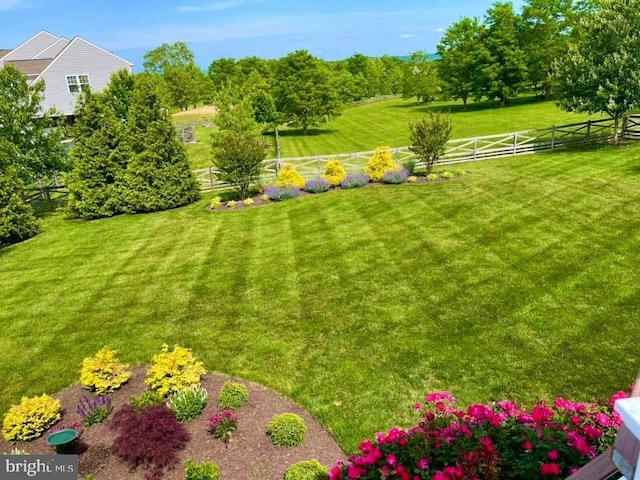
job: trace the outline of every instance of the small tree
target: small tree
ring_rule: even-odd
[[[435,114],[430,111],[430,117],[409,123],[411,144],[409,148],[417,157],[420,161],[424,162],[427,173],[428,175],[440,156],[444,154],[446,150],[446,146],[451,136],[452,128],[452,123],[449,115],[443,115],[439,112]]]
[[[218,171],[218,178],[238,188],[243,201],[248,195],[250,185],[259,179],[263,170],[263,161],[266,156],[267,148],[262,138],[250,136],[240,132],[228,131],[221,131],[217,136],[213,151],[213,163]]]

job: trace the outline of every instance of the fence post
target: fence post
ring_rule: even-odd
[[[518,134],[516,131],[513,135],[513,155],[515,155],[517,154],[517,150]]]
[[[474,137],[473,142],[473,159],[476,160],[477,158],[477,145],[478,141],[477,137]]]
[[[320,156],[318,155],[316,156],[317,168],[317,174],[319,175],[321,174],[320,163]]]
[[[623,117],[622,126],[621,137],[623,140],[626,139],[627,130],[628,126],[628,119],[629,119],[628,115],[625,114]]]
[[[552,126],[551,145],[551,150],[554,150],[555,148],[556,130],[556,126],[554,125]]]
[[[213,172],[211,167],[209,167],[209,171],[210,183],[211,190],[213,193],[214,189],[214,185]]]
[[[588,120],[587,123],[587,143],[590,144],[591,142],[591,120]]]

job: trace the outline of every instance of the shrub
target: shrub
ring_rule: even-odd
[[[120,363],[116,355],[117,352],[106,346],[98,351],[95,357],[88,357],[83,360],[81,366],[80,381],[84,388],[100,394],[109,393],[116,390],[129,380],[131,376],[131,372],[127,370],[128,366]]]
[[[448,171],[446,171],[441,174],[442,178],[449,179],[453,178],[454,176],[454,174]]]
[[[451,136],[452,128],[451,120],[449,115],[441,115],[438,111],[437,115],[430,111],[430,117],[413,122],[409,124],[411,144],[409,148],[416,156],[420,160],[425,164],[427,174],[431,173],[431,171],[438,158],[444,154],[446,150],[446,146]]]
[[[384,172],[395,169],[399,166],[393,162],[392,155],[390,147],[378,147],[375,152],[374,156],[369,161],[365,169],[365,173],[369,175],[371,181],[376,182],[382,179]]]
[[[291,187],[293,186],[286,187],[270,186],[265,190],[265,194],[270,200],[276,202],[299,197],[300,191],[297,187]]]
[[[310,180],[305,183],[304,190],[310,193],[320,193],[327,192],[330,188],[330,182],[326,179],[322,177],[318,177]]]
[[[235,410],[243,406],[248,402],[249,396],[248,388],[243,384],[231,382],[226,382],[221,389],[218,395],[218,407],[221,409],[228,409]]]
[[[415,176],[411,176],[406,180],[410,183],[416,183],[417,181],[417,177]]]
[[[416,165],[416,161],[412,159],[409,159],[402,163],[403,168],[407,170],[411,176],[412,175],[413,175],[415,171]]]
[[[237,430],[237,414],[232,410],[228,409],[211,416],[207,423],[207,431],[214,437],[222,440],[226,444],[230,443],[232,434]]]
[[[266,202],[270,201],[271,200],[268,194],[264,193],[261,195],[261,199]]]
[[[289,447],[299,446],[303,444],[307,428],[303,419],[298,415],[291,413],[283,413],[285,414],[276,415],[270,420],[267,433],[268,433],[271,443],[276,446]]]
[[[246,206],[253,206],[254,204],[254,200],[251,198],[245,198],[242,203]]]
[[[177,451],[184,449],[190,437],[184,426],[176,419],[171,411],[165,406],[151,407],[138,412],[130,404],[125,404],[114,415],[109,425],[117,434],[112,447],[114,454],[126,461],[131,471],[139,465],[144,465],[148,467],[144,478],[150,480],[159,478],[164,474],[164,469],[173,467],[177,462]]]
[[[459,168],[454,171],[454,174],[457,176],[461,176],[466,175],[467,172],[463,169]]]
[[[437,180],[438,179],[438,175],[433,173],[429,173],[431,174],[427,174],[426,179],[429,182],[433,182]]]
[[[263,171],[264,166],[263,161],[266,157],[267,149],[263,139],[246,132],[239,132],[219,130],[214,134],[213,151],[213,162],[218,171],[217,174],[218,178],[239,189],[242,200],[247,198],[251,184],[258,181]]]
[[[450,479],[475,478],[509,480],[524,479],[564,478],[605,450],[613,443],[621,419],[613,410],[615,399],[627,396],[620,391],[607,403],[575,403],[557,397],[552,407],[541,401],[530,410],[525,410],[511,402],[503,401],[486,405],[472,405],[464,411],[454,409],[455,398],[447,392],[438,392],[427,395],[425,405],[415,405],[422,415],[418,424],[407,431],[395,428],[386,433],[378,433],[375,440],[366,440],[359,445],[360,454],[350,456],[346,464],[339,463],[330,471],[330,480],[344,480],[354,478],[379,478],[381,469],[388,471],[390,478],[409,478],[408,471],[417,474],[419,478]]]
[[[227,202],[227,207],[232,209],[236,206],[237,202],[233,200],[231,200]]]
[[[175,345],[174,349],[171,353],[165,343],[162,347],[162,353],[153,356],[153,365],[148,369],[145,383],[162,395],[165,396],[200,384],[201,377],[207,372],[201,362],[197,361],[189,349]]]
[[[208,395],[206,390],[200,386],[195,386],[190,388],[173,394],[168,401],[167,404],[174,414],[177,419],[181,422],[188,422],[198,417],[206,407],[208,400]]]
[[[104,395],[101,395],[91,400],[85,395],[81,399],[75,411],[82,417],[84,425],[88,427],[101,423],[105,420],[111,412],[113,408],[111,403],[111,399]]]
[[[382,182],[388,184],[400,184],[404,183],[408,180],[409,176],[409,171],[403,168],[403,169],[390,170],[384,173],[382,178]]]
[[[199,464],[190,458],[185,465],[185,480],[219,480],[219,469],[218,465],[212,462],[204,462]]]
[[[211,209],[215,209],[219,208],[222,204],[221,198],[218,196],[217,196],[213,198],[210,203],[210,207]]]
[[[139,397],[130,397],[130,403],[136,411],[141,411],[147,408],[152,407],[156,407],[161,405],[165,403],[165,398],[161,394],[154,390],[145,390]]]
[[[328,469],[315,459],[308,460],[299,462],[292,465],[288,468],[285,474],[284,480],[326,480],[328,475]]]
[[[329,161],[322,177],[328,181],[331,187],[339,186],[346,176],[346,170],[338,159],[334,159]]]
[[[305,181],[301,174],[297,170],[294,165],[289,163],[285,163],[282,167],[278,173],[277,178],[276,186],[281,187],[296,187],[301,190],[305,185]]]
[[[347,175],[343,181],[342,180],[341,186],[343,189],[354,188],[362,187],[370,182],[370,179],[368,175],[363,173],[358,174],[353,174]]]
[[[19,405],[13,405],[4,416],[3,423],[3,435],[6,441],[10,443],[15,443],[19,441],[27,441],[32,440],[38,437],[60,419],[60,412],[61,402],[45,394],[38,397],[23,397]]]

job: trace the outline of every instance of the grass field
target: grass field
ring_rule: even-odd
[[[173,211],[85,222],[64,220],[58,213],[45,215],[43,233],[26,243],[0,250],[0,377],[2,381],[0,413],[22,396],[56,391],[77,380],[80,360],[108,343],[126,362],[145,364],[164,342],[191,347],[208,368],[258,381],[302,403],[333,432],[347,451],[378,430],[415,421],[410,407],[429,391],[447,388],[464,403],[513,398],[526,402],[562,395],[581,400],[609,394],[631,383],[638,368],[637,342],[640,316],[640,146],[508,158],[467,165],[468,175],[450,182],[340,191],[243,211],[210,213],[203,208],[207,200]]]
[[[460,102],[443,102],[427,105],[401,99],[387,101],[345,109],[342,115],[315,129],[310,129],[307,135],[303,136],[300,130],[281,129],[282,157],[288,157],[368,151],[382,145],[394,146],[405,146],[410,143],[408,125],[409,121],[424,117],[431,111],[450,111],[454,128],[453,138],[462,138],[512,132],[577,122],[586,120],[588,116],[568,113],[559,109],[553,101],[539,101],[531,97],[523,97],[512,101],[511,105],[502,108],[494,102],[471,103],[464,111]],[[204,168],[210,165],[210,128],[197,127],[198,144],[187,146],[193,168]],[[191,120],[198,124],[199,115],[179,117],[180,122]],[[267,141],[271,147],[270,156],[274,157],[274,139],[271,135]]]

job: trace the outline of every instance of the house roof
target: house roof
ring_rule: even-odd
[[[1,59],[12,51],[12,49],[0,49],[0,59]]]
[[[48,58],[50,59],[40,59],[18,60],[9,60],[4,63],[13,66],[22,73],[26,75],[38,75],[42,73],[49,65],[54,59]]]

